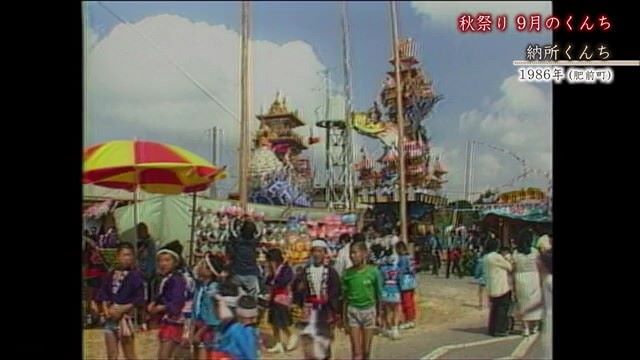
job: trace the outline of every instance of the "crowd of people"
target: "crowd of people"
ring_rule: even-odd
[[[343,234],[334,246],[323,239],[313,240],[311,244],[311,257],[307,263],[294,269],[283,260],[281,251],[276,248],[269,250],[266,255],[268,266],[265,270],[268,293],[265,297],[269,313],[268,322],[272,326],[276,344],[266,352],[273,353],[292,351],[300,344],[305,359],[331,359],[331,344],[337,329],[342,329],[350,336],[353,359],[369,359],[373,337],[377,332],[392,339],[400,338],[399,330],[415,327],[416,306],[413,294],[416,286],[414,261],[409,254],[406,245],[393,233],[378,235],[371,232],[366,234],[358,233],[351,236]],[[297,321],[293,321],[293,314],[298,314]],[[298,332],[289,330],[292,325]]]
[[[535,237],[528,231],[522,231],[515,242],[515,248],[505,246],[501,247],[497,239],[491,237],[487,239],[483,251],[483,255],[477,265],[475,277],[479,285],[479,307],[483,307],[484,296],[483,291],[486,287],[490,303],[488,330],[490,335],[500,337],[515,333],[515,323],[521,323],[521,332],[524,337],[537,333],[543,324],[545,329],[545,336],[549,336],[551,329],[551,310],[552,258],[551,237],[547,235],[542,236],[534,243]]]
[[[416,237],[416,246],[415,253],[419,271],[431,271],[432,275],[439,276],[441,264],[445,262],[447,279],[452,274],[459,276],[473,276],[474,282],[478,284],[478,308],[483,309],[485,305],[485,298],[489,298],[490,309],[488,331],[490,335],[500,337],[515,333],[516,324],[520,324],[522,336],[538,333],[543,322],[547,330],[545,337],[550,333],[550,327],[552,270],[551,263],[551,236],[547,234],[539,237],[530,228],[519,232],[517,239],[508,239],[509,246],[502,246],[502,242],[491,232],[482,233],[476,229],[468,231],[462,227],[445,234],[445,242],[438,236],[438,232],[430,233],[423,237]]]
[[[91,299],[90,306],[93,313],[100,316],[105,329],[105,342],[109,359],[116,359],[121,348],[126,359],[136,359],[133,337],[137,323],[145,331],[153,320],[159,321],[158,359],[172,359],[180,347],[191,347],[194,359],[232,359],[259,358],[263,343],[257,325],[267,313],[266,320],[273,330],[275,345],[265,350],[270,353],[280,353],[300,348],[305,359],[331,359],[331,344],[336,332],[341,329],[350,335],[353,359],[369,359],[371,351],[372,339],[377,332],[392,339],[399,339],[400,330],[415,327],[416,306],[413,294],[416,286],[414,261],[405,244],[394,233],[342,235],[337,245],[323,239],[314,239],[311,244],[311,255],[306,264],[293,265],[288,263],[279,248],[264,249],[260,247],[259,234],[253,221],[244,219],[228,243],[227,256],[208,252],[190,269],[182,257],[182,247],[178,241],[171,242],[156,251],[154,242],[145,223],[138,224],[136,245],[125,242],[116,244],[116,263],[112,271],[104,272],[96,282],[96,290]]]
[[[415,259],[393,229],[385,229],[379,233],[372,228],[353,235],[343,234],[336,245],[322,238],[311,241],[311,258],[304,264],[289,264],[279,248],[261,248],[259,231],[250,219],[241,220],[227,246],[226,255],[206,251],[193,267],[188,267],[182,255],[182,247],[177,240],[157,249],[145,223],[138,224],[136,245],[116,242],[116,264],[113,270],[104,272],[95,280],[90,309],[103,320],[108,359],[117,359],[120,347],[126,359],[136,359],[133,337],[138,324],[144,332],[155,320],[159,325],[158,359],[172,359],[180,347],[190,348],[193,359],[233,359],[260,358],[261,349],[274,354],[292,351],[299,348],[304,359],[331,359],[331,344],[338,330],[350,335],[352,359],[370,359],[372,340],[376,334],[396,340],[401,337],[400,331],[416,327],[416,264],[431,254],[430,264],[437,274],[442,259],[436,255],[442,248],[436,236],[428,236],[424,242],[416,241]],[[479,307],[483,306],[485,288],[490,301],[489,332],[492,336],[505,336],[511,330],[516,319],[522,322],[524,335],[537,332],[544,317],[550,317],[550,238],[533,245],[531,234],[522,234],[516,241],[516,249],[500,247],[496,237],[471,234],[451,241],[446,254],[447,274],[473,275],[479,286]],[[266,348],[258,326],[266,314],[266,323],[271,326],[275,345]]]

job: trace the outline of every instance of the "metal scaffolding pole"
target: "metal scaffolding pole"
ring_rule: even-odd
[[[355,210],[355,204],[354,187],[355,183],[353,166],[354,161],[353,154],[352,108],[352,85],[351,72],[350,49],[350,38],[347,14],[347,2],[343,0],[341,13],[342,21],[342,32],[344,81],[345,103],[345,136],[344,165],[345,178],[344,185],[344,201],[346,209]]]
[[[327,176],[325,184],[325,203],[327,208],[331,209],[334,196],[333,192],[334,190],[334,181],[331,147],[332,142],[331,139],[331,126],[326,126],[325,151],[326,160],[325,167],[325,176]],[[330,69],[326,69],[323,71],[325,92],[325,112],[324,120],[329,120],[330,114],[330,98],[331,94],[330,73]]]

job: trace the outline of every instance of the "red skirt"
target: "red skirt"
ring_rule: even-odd
[[[217,351],[211,351],[207,352],[207,359],[210,360],[233,360],[232,356],[226,353]]]
[[[416,317],[416,306],[413,289],[408,291],[401,291],[401,305],[405,321],[415,321]]]
[[[182,343],[183,325],[181,324],[175,324],[163,323],[161,326],[158,334],[160,341],[171,341],[177,343]]]
[[[195,332],[197,332],[203,328],[207,328],[206,329],[203,333],[202,338],[200,339],[203,344],[209,344],[213,343],[214,339],[214,333],[213,329],[205,324],[205,323],[201,321],[197,321],[195,324]]]

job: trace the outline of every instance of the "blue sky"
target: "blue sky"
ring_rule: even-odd
[[[517,74],[512,61],[523,57],[525,47],[530,43],[546,44],[551,42],[550,32],[520,34],[512,30],[505,33],[463,34],[455,31],[456,10],[483,6],[480,2],[470,6],[440,3],[434,5],[398,1],[400,35],[414,38],[418,43],[424,68],[433,78],[437,91],[445,97],[427,121],[434,144],[442,153],[451,171],[449,188],[455,192],[461,189],[464,147],[467,139],[472,138],[516,151],[538,167],[550,168],[550,143],[541,145],[542,133],[530,145],[512,139],[522,139],[531,124],[522,127],[524,134],[514,134],[514,121],[541,121],[550,137],[550,86],[508,82],[508,78]],[[252,7],[252,39],[283,46],[288,43],[301,41],[309,45],[320,64],[333,70],[332,77],[341,90],[342,79],[340,9],[339,2],[253,2]],[[351,32],[351,44],[354,105],[359,111],[368,108],[377,95],[385,72],[389,70],[390,43],[388,2],[357,2],[348,4]],[[173,15],[208,26],[224,25],[228,30],[238,32],[240,23],[240,5],[234,2],[103,2],[113,11],[135,24],[143,20],[166,14]],[[478,188],[501,184],[518,174],[517,164],[504,155],[488,150],[479,150],[479,166],[486,165],[487,171],[477,170]],[[87,17],[94,47],[103,43],[106,53],[108,40],[120,22],[97,3],[87,3]],[[92,143],[126,135],[126,129],[119,130],[117,121],[105,126],[109,120],[96,113],[87,130],[86,141]],[[516,93],[526,95],[531,91],[542,96],[549,111],[522,113],[519,109],[529,110],[526,99],[514,99]],[[540,2],[527,7],[545,14],[550,12],[550,3]],[[484,5],[488,9],[523,9],[517,4],[508,6],[493,2]],[[201,139],[190,149],[206,156],[208,152]],[[137,130],[147,137],[158,136],[155,129],[144,130],[142,126]],[[299,83],[300,91],[309,92],[314,85]],[[91,95],[90,102],[101,103],[100,95]],[[87,56],[102,56],[103,51],[92,51]],[[116,64],[97,61],[112,70]],[[506,118],[503,122],[487,123],[497,118]],[[119,57],[117,66],[123,66],[124,57]],[[491,166],[499,168],[499,175],[490,170]],[[541,185],[540,179],[535,179],[531,185]],[[290,93],[289,97],[295,102],[296,94]],[[315,92],[321,105],[322,95]],[[500,134],[501,123],[507,124]]]

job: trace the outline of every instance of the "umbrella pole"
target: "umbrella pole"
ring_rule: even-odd
[[[195,224],[196,212],[197,194],[195,191],[193,194],[192,210],[191,215],[191,233],[190,240],[189,261],[189,266],[192,267],[193,265],[193,258],[194,254],[193,251],[195,236]]]
[[[135,231],[134,250],[135,248],[134,254],[137,260],[137,228],[139,220],[138,207],[138,202],[140,182],[139,178],[141,174],[136,169],[136,183],[134,193],[134,227]],[[134,149],[136,144],[138,141],[138,137],[134,137]]]
[[[133,224],[134,231],[133,248],[134,258],[137,263],[138,257],[137,235],[138,217],[138,187],[137,184],[133,193],[134,211],[133,217],[134,219],[134,226]],[[140,326],[139,317],[139,308],[135,307],[134,317],[136,326]]]
[[[138,207],[138,188],[137,185],[133,195],[134,208],[134,212],[133,216],[134,220],[134,228],[137,228],[139,220]]]

